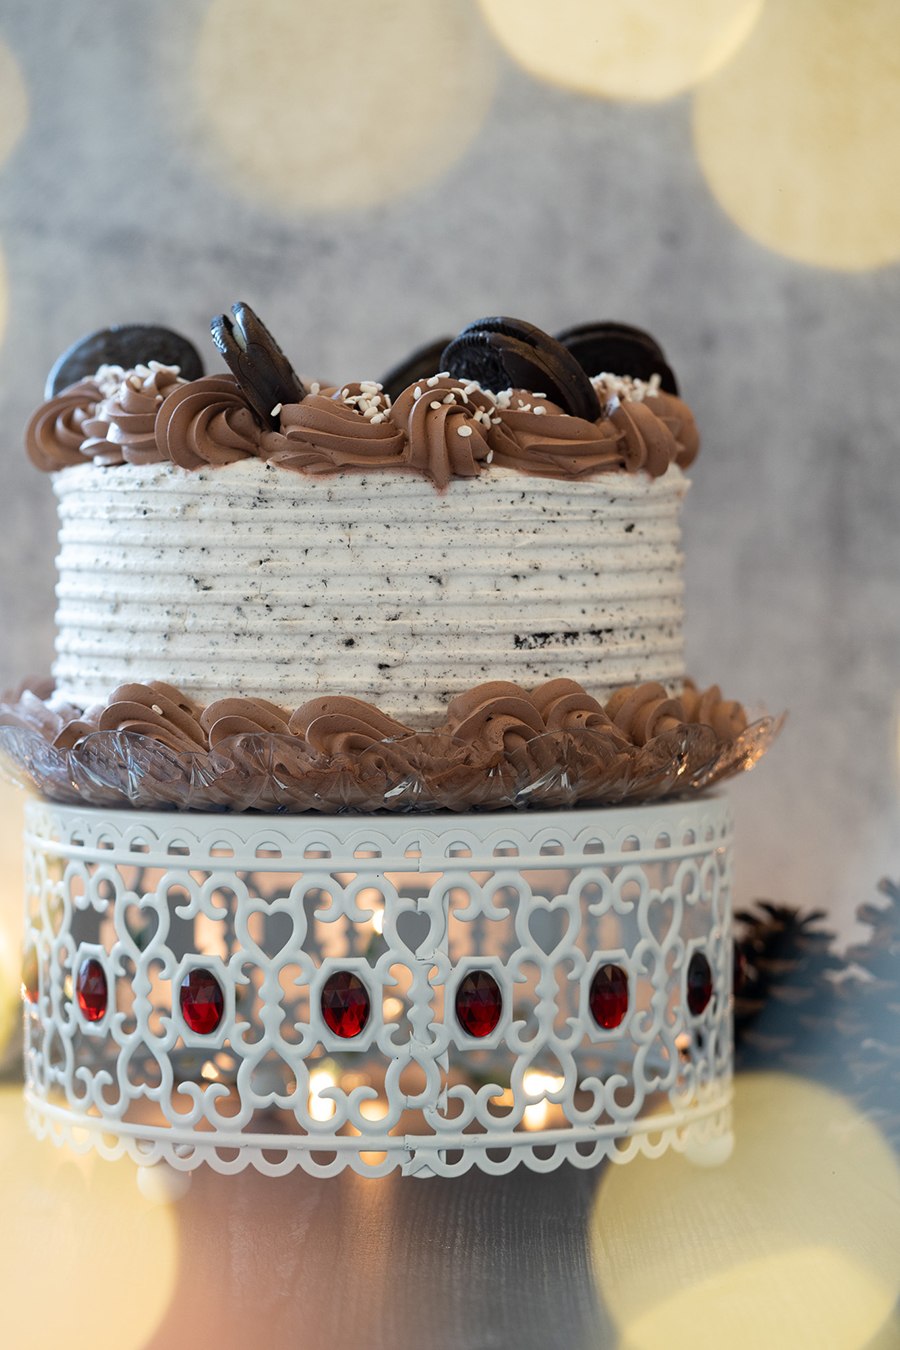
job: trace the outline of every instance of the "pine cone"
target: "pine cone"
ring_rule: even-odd
[[[857,911],[857,918],[871,930],[865,942],[848,949],[847,958],[863,972],[847,982],[845,1019],[848,1033],[848,1063],[857,1100],[868,1116],[879,1125],[896,1146],[900,1147],[900,884],[883,879],[878,888],[888,901],[886,906],[863,904]]]
[[[735,946],[734,1005],[735,1059],[738,1070],[755,1068],[784,1069],[829,1082],[839,1077],[841,1056],[837,1051],[839,996],[833,975],[845,969],[843,961],[832,952],[834,933],[818,925],[825,916],[823,910],[804,911],[764,901],[757,903],[755,911],[739,912],[736,916],[739,927]]]

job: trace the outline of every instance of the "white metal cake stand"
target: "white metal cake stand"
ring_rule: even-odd
[[[725,798],[712,796],[637,807],[495,814],[340,817],[223,815],[85,809],[33,800],[28,803],[25,996],[27,1103],[37,1133],[113,1158],[126,1152],[161,1181],[206,1164],[223,1173],[251,1166],[274,1176],[298,1167],[322,1176],[350,1167],[360,1174],[458,1175],[473,1165],[498,1174],[520,1164],[545,1172],[566,1161],[583,1168],[675,1147],[711,1162],[726,1157],[731,1145],[731,817]]]

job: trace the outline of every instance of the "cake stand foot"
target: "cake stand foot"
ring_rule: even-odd
[[[155,1204],[176,1203],[185,1197],[190,1188],[192,1179],[191,1174],[174,1168],[166,1162],[162,1161],[149,1166],[137,1166],[137,1186],[145,1198]]]
[[[731,1157],[735,1141],[733,1131],[728,1131],[722,1134],[706,1139],[690,1138],[685,1149],[685,1157],[696,1166],[708,1168],[721,1166]]]

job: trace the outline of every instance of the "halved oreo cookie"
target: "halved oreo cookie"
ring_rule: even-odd
[[[533,325],[509,317],[488,317],[469,325],[447,346],[441,358],[441,365],[456,379],[475,379],[484,387],[495,392],[511,387],[528,389],[542,394],[574,416],[594,422],[602,415],[595,391],[580,364],[557,340]]]
[[[189,340],[167,328],[146,324],[115,325],[93,332],[74,343],[58,358],[48,375],[45,387],[45,398],[50,399],[69,386],[93,375],[103,364],[116,365],[129,369],[155,361],[167,366],[177,366],[183,379],[193,380],[203,376],[203,365],[200,355]]]
[[[445,337],[418,348],[404,361],[391,368],[381,379],[382,388],[392,399],[396,399],[403,391],[416,381],[428,378],[446,369],[441,363],[443,352],[452,339]]]
[[[659,375],[662,389],[675,395],[679,392],[676,377],[666,361],[662,348],[651,335],[640,329],[617,321],[600,321],[584,324],[565,330],[558,335],[558,340],[578,361],[584,371],[591,377],[604,372],[649,381],[654,374]]]
[[[280,404],[299,402],[308,392],[271,334],[251,308],[242,301],[232,305],[233,320],[224,314],[213,318],[210,325],[213,341],[238,381],[242,391],[264,426],[278,427],[278,415],[272,412]]]

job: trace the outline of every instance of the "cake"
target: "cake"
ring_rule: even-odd
[[[685,675],[680,510],[700,441],[659,344],[625,324],[588,324],[553,338],[519,319],[486,318],[416,354],[381,381],[303,384],[256,314],[240,304],[211,327],[228,369],[206,376],[191,344],[166,330],[138,326],[95,333],[60,357],[25,437],[31,461],[52,476],[61,518],[54,688],[27,690],[0,709],[5,754],[44,796],[31,807],[26,989],[29,1099],[35,1129],[80,1139],[76,1127],[115,1138],[140,1161],[272,1169],[439,1172],[627,1157],[659,1134],[678,1147],[729,1138],[730,816],[724,799],[705,795],[713,783],[756,762],[777,728]],[[544,1137],[533,1113],[540,1101],[563,1131]],[[663,1099],[669,1113],[655,1126],[648,1111]]]
[[[602,723],[604,701],[633,687],[643,720],[655,731],[699,719],[730,739],[745,727],[741,710],[711,692],[698,719],[700,697],[685,684],[680,508],[699,443],[694,420],[656,343],[636,330],[601,324],[572,331],[573,350],[516,320],[481,320],[446,347],[450,372],[411,368],[392,378],[393,395],[378,381],[304,388],[253,314],[236,306],[260,345],[283,363],[269,394],[256,394],[253,370],[186,380],[151,356],[156,329],[146,332],[147,360],[128,370],[108,363],[50,396],[28,425],[27,448],[36,466],[52,474],[60,509],[55,676],[57,702],[95,711],[121,686],[161,686],[145,714],[106,708],[76,726],[149,730],[158,708],[182,707],[161,731],[169,736],[204,746],[236,730],[284,730],[307,729],[320,717],[357,714],[386,736],[495,721],[484,700],[517,698],[524,731]],[[580,361],[609,354],[637,366],[645,377],[585,372]],[[619,694],[615,711],[621,731],[634,731],[634,700]],[[512,372],[550,389],[501,386]]]

